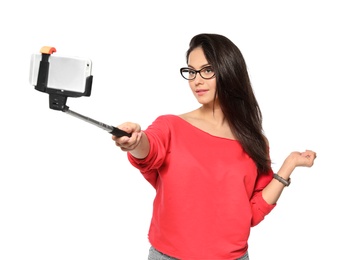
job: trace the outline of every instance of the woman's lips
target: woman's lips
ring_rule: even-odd
[[[204,95],[208,90],[203,89],[199,89],[195,91],[197,95]]]

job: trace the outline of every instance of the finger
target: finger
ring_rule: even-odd
[[[306,150],[305,152],[301,153],[302,156],[306,156],[311,157],[309,156],[315,157],[316,155],[316,153],[310,150]]]
[[[140,127],[139,125],[134,123],[129,123],[129,122],[118,126],[118,128],[128,133],[132,133],[131,134],[136,131],[140,131]]]
[[[130,151],[134,149],[139,145],[141,138],[142,133],[140,132],[138,133],[133,133],[132,137],[125,143],[121,143],[121,146],[119,147],[123,148],[123,151]]]

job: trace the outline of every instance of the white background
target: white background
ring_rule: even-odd
[[[252,228],[248,251],[252,260],[279,259],[350,259],[348,251],[349,231],[349,196],[347,191],[349,179],[349,119],[350,19],[347,1],[205,1],[105,1],[43,1],[2,1],[0,8],[1,39],[0,44],[1,99],[0,172],[0,260],[113,259],[147,259],[149,246],[147,235],[155,191],[128,162],[125,154],[115,147],[109,134],[97,127],[58,111],[49,109],[48,95],[37,91],[29,83],[29,67],[30,55],[46,45],[55,47],[58,54],[92,58],[94,79],[91,97],[71,98],[67,103],[71,110],[108,124],[117,125],[125,121],[139,122],[144,129],[159,115],[168,113],[179,114],[194,109],[198,106],[188,87],[187,82],[180,77],[179,68],[185,65],[185,52],[192,36],[204,32],[224,34],[238,45],[245,57],[254,89],[264,116],[264,128],[270,141],[271,156],[276,172],[290,151],[316,150],[318,157],[313,168],[297,168],[292,177],[292,185],[285,190],[276,208],[256,227]]]

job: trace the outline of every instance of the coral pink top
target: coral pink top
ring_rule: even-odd
[[[150,141],[150,153],[145,159],[136,159],[128,152],[128,159],[156,189],[156,194],[153,207],[153,214],[149,231],[149,241],[155,248],[163,253],[182,260],[212,260],[235,259],[245,254],[248,248],[248,239],[251,227],[257,225],[276,206],[267,204],[262,197],[262,190],[271,180],[273,175],[272,171],[258,176],[256,166],[252,159],[245,153],[238,141],[214,136],[207,133],[195,127],[176,115],[164,115],[159,117],[144,131]]]

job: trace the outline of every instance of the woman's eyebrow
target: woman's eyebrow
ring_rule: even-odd
[[[201,68],[198,69],[201,69],[205,67],[211,66],[211,65],[207,63],[208,64],[205,64],[199,67]],[[194,69],[195,69],[192,65],[188,64],[188,67]]]

